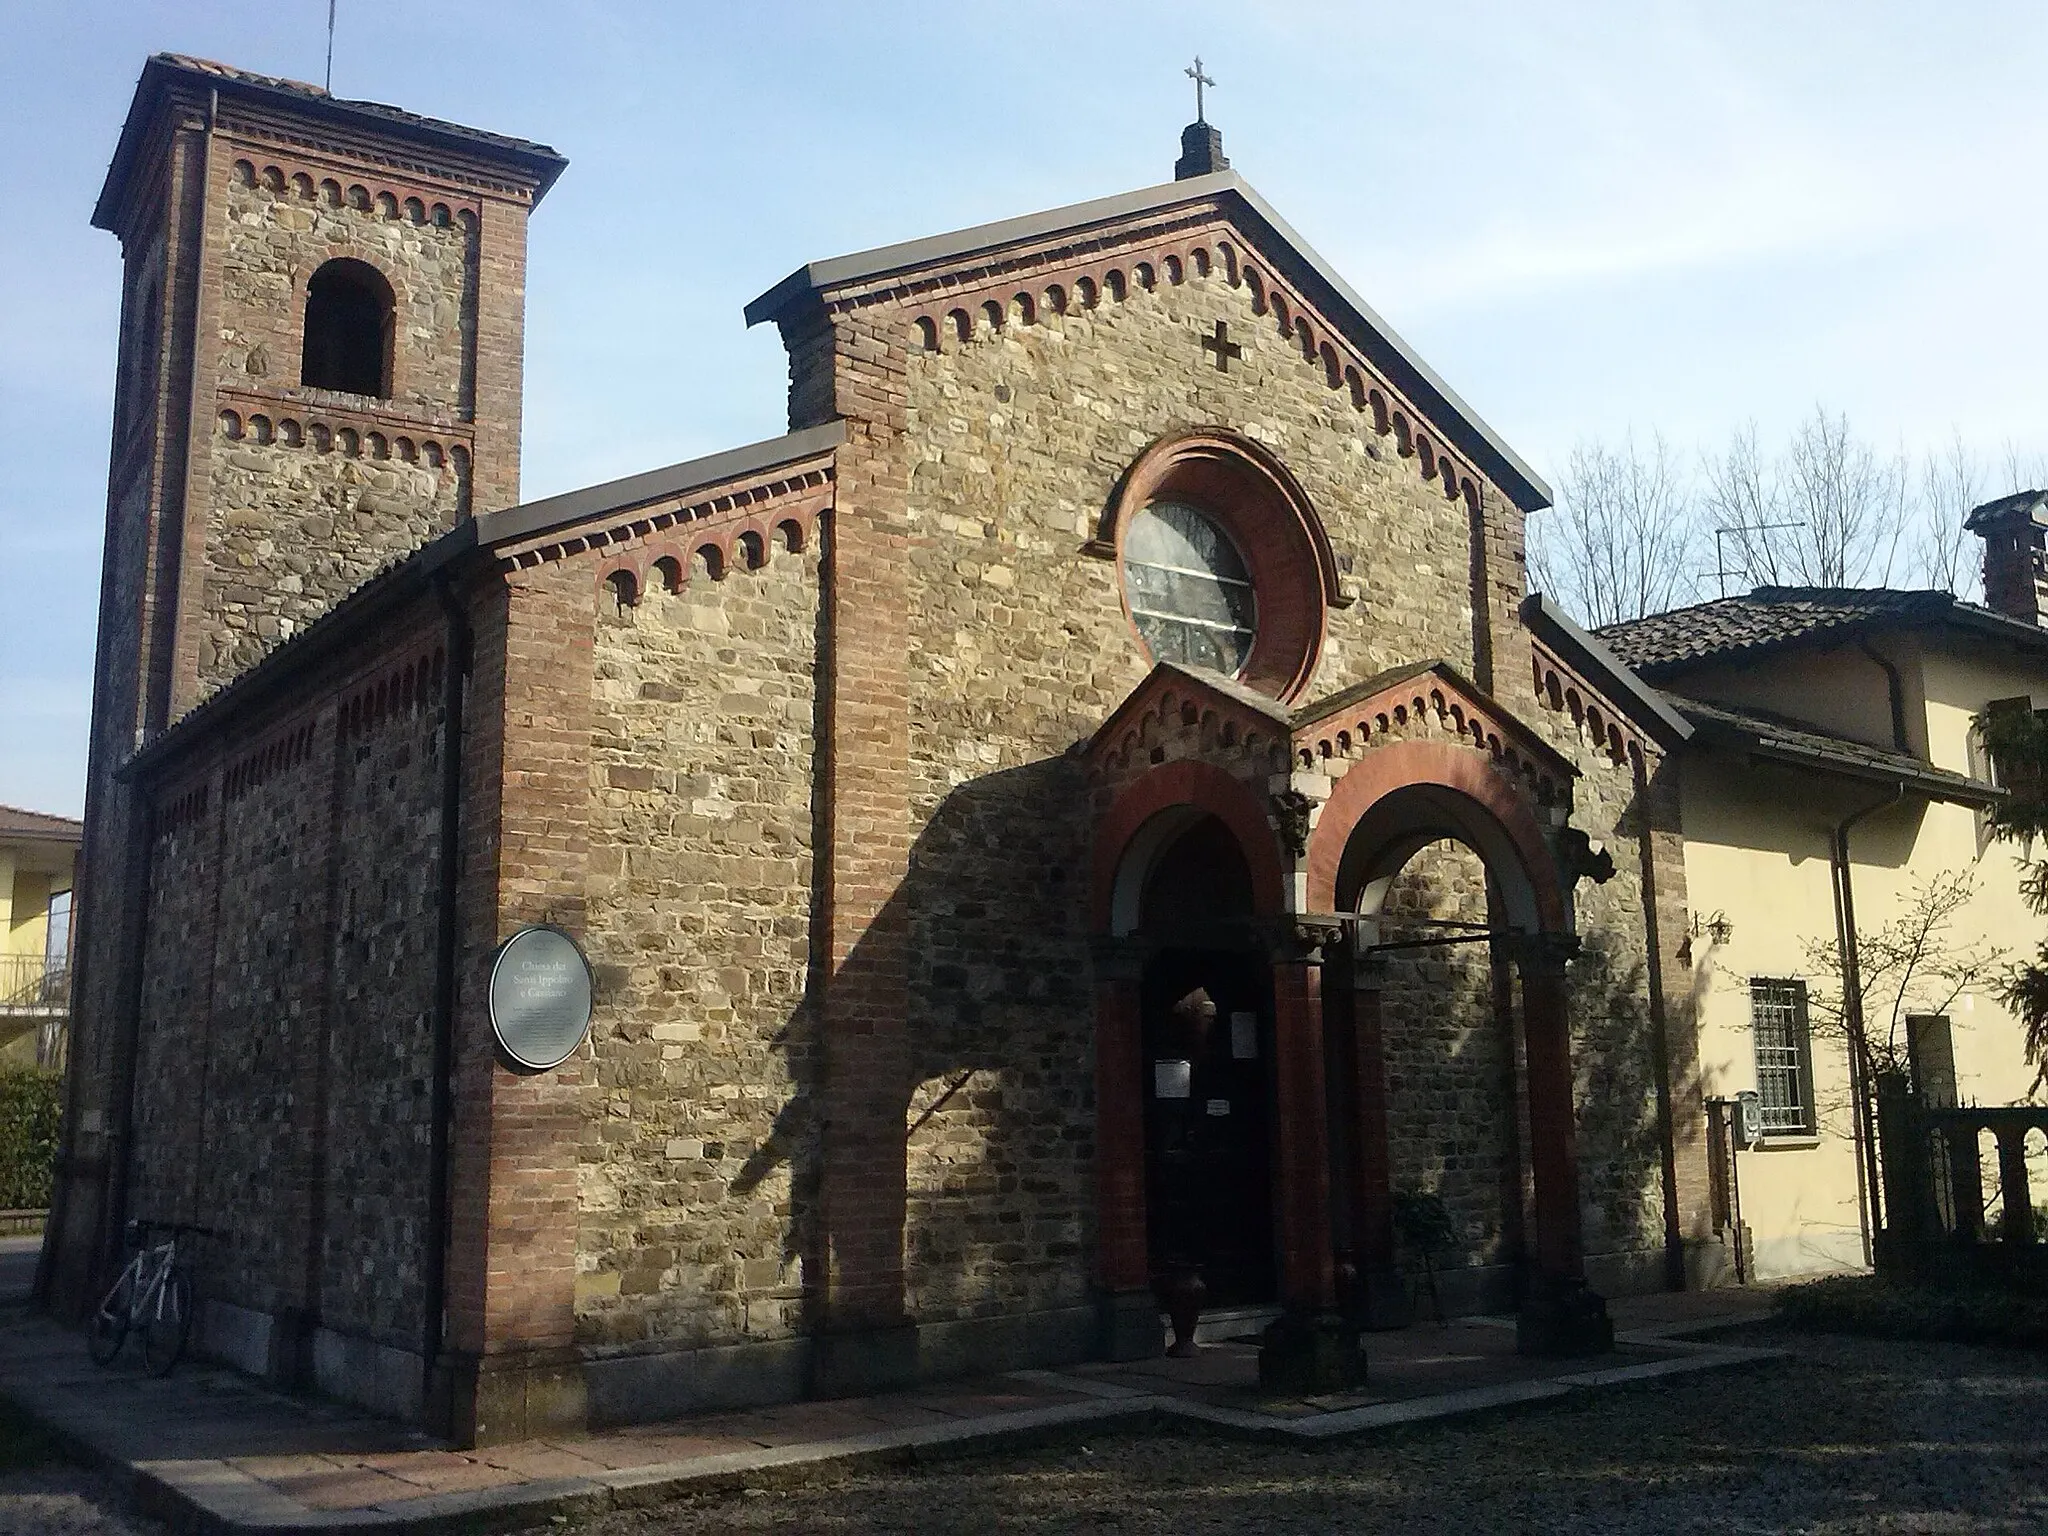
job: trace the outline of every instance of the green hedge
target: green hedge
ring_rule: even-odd
[[[42,1071],[0,1072],[0,1209],[43,1209],[50,1203],[61,1112],[61,1075]]]
[[[1950,1341],[2039,1349],[2048,1348],[2048,1297],[2028,1294],[2012,1287],[1982,1282],[1941,1286],[1904,1284],[1868,1275],[1832,1277],[1787,1287],[1778,1293],[1776,1304],[1779,1315],[1796,1324],[1824,1331],[1849,1332],[1887,1338]]]

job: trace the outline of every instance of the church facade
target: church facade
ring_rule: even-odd
[[[1403,1321],[1401,1210],[1436,1201],[1452,1306],[1520,1309],[1527,1349],[1602,1348],[1602,1293],[1695,1282],[1708,1251],[1703,1123],[1684,965],[1685,867],[1667,755],[1688,726],[1524,589],[1523,522],[1548,504],[1543,483],[1227,163],[1202,123],[1166,185],[800,268],[747,307],[789,350],[789,433],[771,441],[530,504],[516,495],[524,219],[563,165],[549,149],[164,55],[148,65],[97,218],[123,238],[127,282],[81,928],[80,1031],[44,1296],[78,1311],[130,1217],[207,1224],[205,1347],[244,1366],[433,1423],[468,1441],[1163,1347],[1162,1296],[1264,1318],[1274,1379],[1335,1379],[1353,1368],[1356,1330]],[[535,922],[565,928],[593,962],[596,1002],[588,1044],[555,1070],[524,1072],[493,1048],[484,985],[500,942]]]

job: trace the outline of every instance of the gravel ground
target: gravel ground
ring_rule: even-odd
[[[711,1536],[731,1532],[1162,1532],[1495,1532],[1963,1532],[2048,1531],[2048,1355],[1756,1331],[1739,1339],[1793,1349],[1793,1361],[1686,1377],[1387,1438],[1305,1450],[1244,1443],[1188,1429],[1098,1435],[1025,1450],[961,1455],[916,1467],[810,1473],[793,1482],[695,1498],[579,1524],[576,1536]],[[162,1527],[125,1511],[111,1486],[82,1472],[50,1465],[0,1476],[0,1531],[10,1536],[163,1536]]]
[[[758,1531],[1203,1533],[1580,1531],[1585,1533],[2048,1531],[2048,1356],[1936,1345],[1783,1334],[1757,1328],[1741,1340],[1794,1349],[1796,1360],[1688,1377],[1384,1439],[1304,1450],[1250,1444],[1184,1431],[1114,1435],[895,1470],[814,1474],[801,1482],[691,1499],[643,1512],[613,1514],[581,1528],[587,1536],[645,1536]]]
[[[62,1465],[0,1475],[0,1531],[9,1536],[169,1536],[162,1525],[128,1510],[117,1489],[95,1475]]]

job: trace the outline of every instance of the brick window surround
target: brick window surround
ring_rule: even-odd
[[[1122,563],[1124,537],[1135,514],[1156,502],[1184,502],[1213,517],[1242,555],[1257,600],[1258,630],[1238,681],[1284,701],[1296,699],[1312,679],[1325,635],[1327,611],[1338,598],[1338,572],[1323,522],[1295,478],[1270,451],[1244,437],[1218,428],[1173,434],[1154,443],[1125,472],[1107,506],[1093,549]],[[1121,592],[1133,639],[1144,644],[1130,609],[1130,593]]]

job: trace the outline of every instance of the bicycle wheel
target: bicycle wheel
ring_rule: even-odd
[[[166,1275],[146,1313],[144,1322],[143,1351],[145,1367],[152,1376],[165,1376],[174,1368],[185,1347],[191,1323],[192,1301],[189,1281],[183,1270],[174,1268]]]
[[[89,1324],[88,1345],[91,1358],[99,1365],[108,1365],[118,1355],[129,1329],[136,1273],[132,1265],[124,1270],[101,1303]]]

